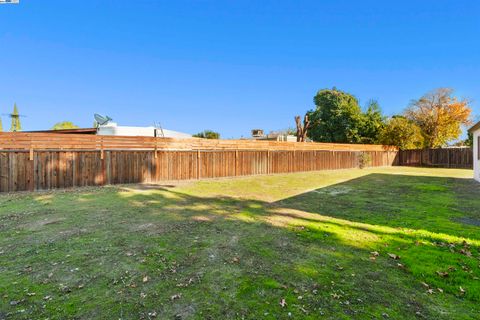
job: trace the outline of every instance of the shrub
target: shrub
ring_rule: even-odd
[[[362,152],[359,157],[359,168],[362,169],[371,165],[372,159],[370,154],[365,152]]]

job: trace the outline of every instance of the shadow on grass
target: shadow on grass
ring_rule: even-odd
[[[408,228],[425,230],[435,233],[443,233],[454,236],[480,240],[480,233],[475,223],[468,224],[457,222],[463,218],[467,221],[480,221],[480,185],[471,179],[383,174],[369,174],[369,175],[305,193],[276,202],[278,206],[290,208],[368,224],[380,225],[395,228]]]

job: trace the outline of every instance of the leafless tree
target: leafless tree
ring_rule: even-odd
[[[297,142],[305,142],[307,134],[307,132],[310,126],[310,121],[307,113],[304,117],[303,125],[302,125],[300,116],[295,116],[295,119],[297,131],[296,136],[297,134]]]

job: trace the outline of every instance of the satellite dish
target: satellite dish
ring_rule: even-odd
[[[108,122],[112,120],[113,119],[107,116],[103,116],[95,113],[94,116],[95,121],[99,124],[97,125],[104,125],[108,123]]]

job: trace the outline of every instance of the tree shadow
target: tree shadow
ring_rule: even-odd
[[[475,223],[466,224],[461,222],[462,218],[473,221],[480,221],[480,185],[473,180],[447,177],[384,174],[374,173],[323,188],[318,189],[277,201],[275,205],[365,224],[386,226],[393,228],[408,228],[479,240],[480,236],[479,230]]]

